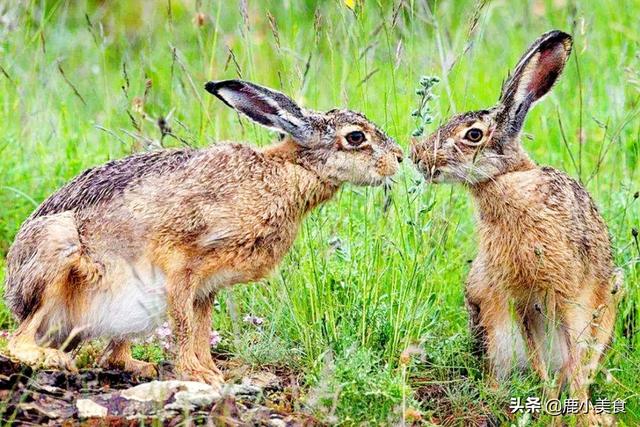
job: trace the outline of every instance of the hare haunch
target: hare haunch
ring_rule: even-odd
[[[131,156],[85,171],[46,200],[23,224],[7,257],[6,300],[20,324],[7,349],[15,357],[31,364],[74,369],[73,362],[66,352],[85,340],[102,337],[110,340],[104,363],[149,376],[156,371],[152,365],[131,358],[130,338],[150,332],[167,314],[173,326],[177,345],[176,370],[181,377],[220,385],[224,381],[209,352],[212,299],[220,287],[261,279],[278,264],[293,242],[304,214],[332,197],[344,182],[360,185],[380,185],[397,172],[403,153],[395,142],[361,114],[339,108],[324,113],[303,109],[283,94],[248,82],[234,80],[206,83],[205,88],[229,106],[262,125],[288,134],[281,142],[260,150],[241,144],[222,144],[203,149],[159,150]]]
[[[503,87],[499,103],[490,109],[463,113],[454,117],[427,138],[412,144],[411,158],[429,182],[460,182],[470,189],[476,207],[479,249],[467,279],[465,295],[472,333],[487,357],[490,371],[496,380],[504,379],[515,366],[524,367],[529,363],[545,381],[552,372],[559,372],[559,384],[568,383],[572,394],[581,399],[587,399],[590,378],[611,338],[616,309],[616,293],[621,283],[612,261],[612,253],[607,228],[591,198],[580,183],[552,167],[539,167],[532,162],[520,143],[520,132],[528,110],[553,87],[570,54],[573,41],[569,35],[558,31],[552,31],[543,35],[528,49]]]

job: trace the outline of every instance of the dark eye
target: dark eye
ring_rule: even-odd
[[[481,140],[483,136],[483,131],[477,128],[470,128],[466,133],[464,137],[466,139],[472,142],[477,142]]]
[[[364,133],[360,131],[354,131],[347,134],[346,137],[347,142],[352,146],[358,146],[362,144],[365,140],[366,138]]]

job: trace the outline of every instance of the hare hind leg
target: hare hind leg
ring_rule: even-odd
[[[66,353],[48,346],[61,347],[71,342],[76,343],[82,338],[78,333],[74,335],[72,309],[78,302],[78,291],[81,287],[82,280],[93,278],[95,274],[99,274],[93,263],[82,255],[81,245],[72,211],[57,214],[39,217],[32,220],[20,231],[7,257],[6,293],[8,304],[16,316],[22,319],[22,323],[8,343],[8,350],[16,358],[31,365],[75,370],[72,360]]]
[[[594,309],[574,305],[564,309],[562,317],[563,323],[561,327],[566,341],[568,350],[566,359],[560,371],[560,384],[567,383],[569,388],[569,392],[572,397],[589,406],[587,413],[582,413],[578,416],[577,425],[581,426],[612,425],[612,418],[606,414],[596,414],[591,405],[589,397],[589,388],[605,346],[610,337],[613,326],[613,317],[615,312],[612,307],[603,312],[603,317],[599,325],[594,324]]]
[[[78,372],[70,355],[59,349],[43,347],[37,343],[36,337],[40,328],[42,323],[48,315],[51,308],[49,304],[45,304],[35,312],[35,313],[23,321],[14,334],[8,341],[7,350],[10,355],[23,363],[36,368],[57,369],[68,370],[72,372]]]
[[[595,307],[589,302],[588,297],[574,303],[569,303],[564,305],[560,314],[561,322],[560,328],[567,348],[567,352],[560,370],[561,379],[568,384],[571,394],[578,398],[588,399],[588,391],[590,383],[612,334],[614,325],[615,307],[611,304]]]
[[[610,303],[597,309],[593,316],[591,328],[591,341],[585,344],[585,354],[583,362],[585,371],[584,376],[590,384],[597,372],[601,362],[610,345],[615,323],[616,308],[614,304]]]
[[[609,348],[614,330],[617,305],[623,293],[623,279],[622,272],[616,271],[613,276],[609,287],[603,286],[598,289],[603,289],[600,295],[593,297],[592,304],[595,308],[592,315],[592,324],[591,322],[593,340],[587,351],[587,367],[589,379],[594,376],[603,357]]]
[[[119,369],[137,376],[148,378],[153,378],[157,376],[158,372],[154,364],[134,359],[131,352],[131,343],[127,340],[121,340],[113,339],[106,348],[101,365],[109,369]]]

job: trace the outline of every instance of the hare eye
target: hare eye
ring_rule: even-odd
[[[481,140],[483,136],[483,131],[477,128],[470,128],[466,133],[464,137],[466,139],[472,142],[477,142]]]
[[[352,146],[358,146],[362,144],[365,140],[365,135],[363,132],[359,131],[354,131],[347,134],[346,137],[347,142]]]

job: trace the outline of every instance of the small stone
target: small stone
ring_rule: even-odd
[[[153,381],[130,388],[121,393],[122,397],[132,400],[145,401],[162,401],[170,397],[171,394],[182,390],[190,392],[206,392],[215,393],[216,391],[212,386],[207,384],[193,381],[188,381],[170,380],[168,381]]]
[[[244,384],[229,384],[225,385],[222,391],[224,396],[234,396],[253,397],[258,395],[262,392],[261,388],[248,384],[242,383]]]
[[[81,418],[102,417],[106,417],[108,413],[108,409],[100,405],[89,399],[79,399],[76,401],[76,405],[78,412],[78,416]]]
[[[62,413],[54,408],[47,407],[47,404],[33,403],[19,403],[17,406],[18,410],[23,414],[33,413],[42,416],[51,420],[62,418]]]
[[[195,408],[207,406],[220,399],[222,395],[212,386],[201,382],[172,380],[170,381],[154,381],[142,384],[123,391],[119,394],[126,399],[141,402],[164,402],[168,400],[173,396],[173,401],[164,407],[167,409],[176,409]]]
[[[267,425],[271,427],[286,427],[287,425],[287,423],[283,420],[279,418],[272,418],[268,420]]]
[[[221,398],[221,396],[212,386],[211,389],[190,390],[178,391],[174,396],[174,403],[165,406],[165,409],[183,409],[188,408],[192,409],[205,407],[210,405]]]
[[[257,387],[261,389],[274,389],[280,386],[280,378],[271,372],[267,371],[262,371],[254,373],[247,377],[243,378],[242,383],[243,385],[247,385]]]

